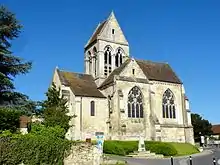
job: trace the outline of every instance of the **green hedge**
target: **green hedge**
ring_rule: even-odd
[[[19,111],[19,110],[7,107],[0,107],[0,134],[2,131],[9,130],[12,132],[16,132],[19,127],[19,117],[25,113],[21,111]]]
[[[64,129],[58,126],[54,127],[46,127],[42,125],[32,126],[32,131],[28,134],[24,135],[18,134],[10,134],[7,132],[0,135],[0,164],[9,165],[16,165],[22,162],[26,165],[37,165],[41,164],[52,165],[63,165],[63,160],[66,155],[65,155],[70,148],[73,142],[67,140],[63,138]]]
[[[175,147],[173,147],[170,143],[160,142],[145,141],[145,145],[146,149],[157,154],[163,154],[165,156],[172,156],[177,155],[177,151]]]
[[[137,150],[138,148],[138,142],[136,141],[105,141],[104,144],[103,149],[104,153],[108,154],[112,154],[124,156],[132,152]]]
[[[163,142],[149,141],[145,141],[145,146],[147,151],[148,150],[157,154],[162,154],[165,156],[171,156],[184,155],[196,153],[198,152],[198,149],[194,146],[190,144],[184,143],[175,143]],[[104,153],[109,154],[121,155],[122,156],[128,155],[128,154],[138,150],[138,141],[118,141],[114,140],[110,141],[110,140],[104,142]]]

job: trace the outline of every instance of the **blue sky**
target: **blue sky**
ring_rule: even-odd
[[[33,61],[33,68],[29,74],[20,76],[16,78],[15,83],[18,90],[28,95],[34,100],[41,100],[45,98],[45,93],[51,81],[55,66],[64,69],[79,72],[83,72],[83,48],[98,23],[104,20],[110,13],[113,10],[125,35],[129,42],[131,55],[137,58],[157,61],[168,62],[173,68],[184,83],[187,95],[191,103],[191,110],[202,115],[213,123],[220,123],[219,113],[220,109],[219,99],[220,89],[220,78],[218,66],[220,58],[220,1],[188,0],[138,0],[134,1],[120,0],[103,1],[99,0],[94,1],[88,0],[64,0],[60,1],[56,0],[0,0],[0,3],[5,5],[16,14],[18,18],[24,26],[23,31],[19,39],[15,40],[13,44],[13,50],[15,54],[27,60]]]

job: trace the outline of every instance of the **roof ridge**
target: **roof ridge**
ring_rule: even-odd
[[[100,23],[99,21],[99,23],[96,27],[96,28],[89,39],[84,48],[86,49],[91,43],[93,43],[94,40],[97,39],[98,36],[101,32],[105,25],[107,21],[107,19],[106,19]]]
[[[158,64],[168,64],[169,66],[169,63],[167,62],[157,61],[147,60],[143,59],[139,59],[135,58],[136,61],[140,61],[153,63]]]
[[[78,74],[89,75],[92,76],[90,74],[78,72],[68,71],[69,70],[58,69],[59,71],[64,72],[73,73]]]

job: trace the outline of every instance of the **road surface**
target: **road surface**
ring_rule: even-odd
[[[201,153],[193,155],[192,156],[193,165],[213,165],[213,157],[215,157],[216,161],[216,165],[219,165],[218,162],[219,158],[220,160],[220,149],[213,149],[211,150],[207,150]],[[170,160],[169,158],[159,159],[140,159],[123,157],[119,158],[119,157],[116,159],[126,160],[128,164],[129,165],[171,165]],[[176,157],[178,158],[174,158],[174,165],[189,165],[189,158],[187,157]]]

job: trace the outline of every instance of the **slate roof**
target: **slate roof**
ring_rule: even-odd
[[[220,135],[220,124],[218,125],[212,125],[212,130],[214,135]]]
[[[69,86],[74,94],[77,96],[92,97],[105,98],[105,96],[98,90],[94,79],[91,75],[78,73],[65,71],[62,71],[58,69],[57,70],[61,83],[66,86]]]
[[[135,60],[142,70],[145,75],[148,79],[154,81],[152,80],[158,81],[174,83],[181,84],[183,83],[181,81],[172,69],[169,64],[165,63],[160,63],[144,60]],[[102,89],[103,89],[108,85],[114,82],[114,77],[115,75],[119,75],[122,71],[127,65],[131,60],[132,59],[128,59],[119,67],[112,72],[107,79],[103,82],[99,88]]]
[[[98,36],[101,32],[101,31],[106,23],[107,21],[106,20],[102,22],[95,31],[88,43],[86,47],[90,46],[92,43],[96,41]]]

